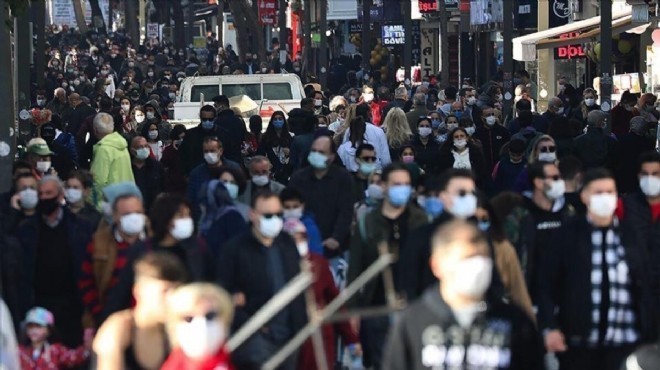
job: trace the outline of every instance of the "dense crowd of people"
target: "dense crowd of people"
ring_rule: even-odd
[[[199,125],[190,129],[170,122],[182,79],[192,74],[299,73],[301,61],[257,60],[248,52],[241,58],[209,37],[206,50],[175,50],[168,42],[134,46],[118,32],[107,38],[66,29],[50,33],[45,89],[34,89],[32,137],[24,143],[24,155],[14,163],[11,190],[0,198],[1,327],[0,365],[25,369],[79,368],[91,362],[97,369],[259,369],[313,318],[304,295],[295,298],[239,347],[230,351],[226,340],[300,272],[302,259],[311,263],[313,297],[319,310],[326,306],[378,259],[383,245],[397,258],[391,266],[392,287],[381,276],[364,284],[345,309],[391,307],[393,294],[409,303],[405,311],[323,325],[323,356],[317,357],[311,339],[285,360],[281,369],[333,369],[346,355],[373,369],[612,369],[656,369],[660,306],[660,161],[655,134],[660,116],[660,105],[654,95],[625,93],[610,115],[600,110],[595,89],[576,90],[565,78],[543,114],[536,113],[536,87],[525,70],[517,72],[515,110],[503,113],[501,81],[492,80],[482,86],[442,86],[433,77],[413,86],[382,81],[378,72],[345,71],[328,90],[311,80],[297,109],[244,119],[231,108],[228,96],[217,96],[199,110]],[[18,333],[18,345],[7,339]]]

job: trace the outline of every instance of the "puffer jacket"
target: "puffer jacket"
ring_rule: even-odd
[[[94,177],[94,190],[99,196],[102,189],[107,186],[116,183],[129,181],[134,183],[134,179],[128,147],[126,140],[118,132],[113,132],[102,139],[94,146],[91,167],[91,171]],[[101,199],[99,197],[94,199]]]

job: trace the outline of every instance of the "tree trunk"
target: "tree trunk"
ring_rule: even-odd
[[[245,14],[248,21],[249,31],[252,36],[251,44],[252,48],[247,50],[253,53],[256,51],[259,61],[262,62],[266,61],[266,45],[264,37],[264,27],[260,25],[260,20],[258,14],[257,1],[253,1],[253,5],[251,8],[245,0],[239,2],[244,9]]]
[[[76,22],[81,34],[85,34],[87,31],[87,25],[85,21],[84,13],[82,7],[81,0],[72,0],[73,7],[75,12]]]
[[[137,47],[140,43],[139,21],[138,0],[125,0],[125,16],[126,28],[134,46]]]
[[[104,34],[108,32],[106,32],[106,23],[103,17],[101,9],[99,4],[99,0],[89,0],[92,16],[92,23],[96,29],[97,23],[97,19],[100,20],[99,26],[98,28],[100,33]]]
[[[244,3],[244,0],[239,0],[237,1],[230,1],[228,2],[230,10],[233,15],[234,19],[234,27],[236,28],[237,36],[238,50],[236,50],[240,61],[243,62],[245,53],[250,51],[249,31],[247,25],[247,18],[243,7],[240,3]]]
[[[185,40],[185,33],[184,16],[182,7],[180,1],[172,1],[172,8],[174,23],[174,29],[172,33],[174,39],[174,43],[177,49],[185,48],[186,43]]]

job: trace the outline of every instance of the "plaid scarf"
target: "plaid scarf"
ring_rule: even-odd
[[[639,334],[635,326],[636,320],[631,294],[631,285],[628,266],[625,260],[625,250],[621,243],[618,228],[618,220],[615,220],[614,225],[606,230],[596,229],[592,231],[592,268],[591,272],[592,298],[592,329],[587,344],[594,346],[618,346],[638,342]],[[608,292],[603,292],[603,270],[607,271],[608,285]],[[601,310],[607,308],[606,328],[601,324]],[[609,307],[603,307],[602,298],[604,294],[609,294]]]

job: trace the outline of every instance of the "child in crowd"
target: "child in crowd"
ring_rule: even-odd
[[[22,370],[55,370],[78,367],[85,363],[90,358],[90,351],[92,340],[92,332],[85,332],[84,345],[74,349],[70,349],[58,343],[51,343],[49,339],[53,333],[54,318],[51,312],[41,307],[35,307],[28,312],[23,323],[25,340],[20,347],[20,361]]]

